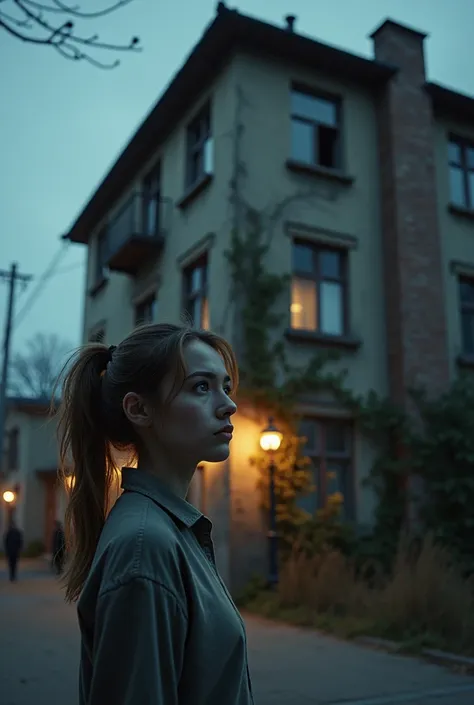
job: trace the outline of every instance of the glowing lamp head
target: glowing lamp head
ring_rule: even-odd
[[[7,503],[9,504],[14,502],[16,497],[15,493],[9,490],[6,490],[3,494],[3,500]]]
[[[282,441],[283,435],[273,423],[273,418],[270,418],[268,426],[261,432],[260,439],[260,445],[261,449],[267,452],[274,452],[278,450],[280,446]]]

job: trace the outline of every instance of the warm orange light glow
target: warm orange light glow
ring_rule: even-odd
[[[71,475],[69,475],[64,477],[64,480],[66,488],[69,491],[74,487],[75,483],[75,477]]]
[[[260,438],[260,447],[265,451],[271,451],[273,452],[278,450],[280,446],[282,441],[283,435],[273,424],[273,420],[269,418],[269,423],[268,427],[264,429],[261,433]]]
[[[12,503],[14,502],[16,497],[15,493],[9,490],[8,490],[3,493],[3,498],[6,503]]]

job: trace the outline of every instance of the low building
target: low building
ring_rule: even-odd
[[[9,398],[7,406],[4,472],[2,484],[2,496],[6,492],[11,492],[11,502],[2,501],[2,534],[8,524],[9,518],[13,515],[19,527],[23,530],[25,549],[39,553],[50,553],[55,519],[63,520],[66,496],[65,492],[58,481],[58,458],[55,421],[49,417],[49,399],[20,398]]]
[[[197,325],[221,332],[239,349],[238,301],[233,301],[226,255],[234,228],[240,228],[242,203],[275,213],[267,262],[270,271],[291,276],[287,291],[275,304],[282,321],[278,334],[292,363],[304,365],[317,349],[338,349],[342,355],[337,365],[348,370],[347,383],[356,394],[373,390],[404,405],[409,387],[422,383],[434,392],[443,389],[461,368],[474,363],[474,98],[426,80],[423,33],[387,19],[372,34],[374,58],[363,58],[298,33],[297,19],[289,16],[280,28],[243,15],[219,2],[217,14],[68,231],[67,240],[88,247],[88,274],[84,305],[84,339],[116,344],[140,321],[179,322],[186,311]],[[215,522],[219,567],[233,589],[264,565],[265,541],[254,467],[248,461],[256,449],[262,420],[251,407],[239,411],[230,461],[199,470],[191,492]],[[309,509],[324,505],[329,492],[342,492],[347,515],[358,524],[370,524],[375,501],[363,482],[369,471],[374,451],[355,431],[350,416],[332,400],[309,394],[300,405],[319,492],[309,499]]]

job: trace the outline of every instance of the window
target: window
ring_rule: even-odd
[[[291,93],[291,157],[296,161],[311,165],[332,169],[341,168],[340,140],[340,101],[317,96],[305,91],[294,88]]]
[[[201,181],[207,174],[211,174],[213,169],[213,142],[211,134],[210,111],[209,103],[193,120],[189,125],[187,129],[186,174],[185,186],[187,190],[193,187]]]
[[[94,327],[90,332],[88,340],[92,343],[94,342],[105,343],[105,327],[102,325]]]
[[[449,177],[450,183],[450,200],[453,205],[472,210],[474,210],[474,144],[470,144],[460,139],[452,138],[449,143],[448,148]]]
[[[161,164],[157,164],[145,177],[143,181],[142,219],[142,232],[145,237],[153,237],[158,235],[160,231],[160,213],[161,191]]]
[[[301,497],[298,502],[300,507],[312,514],[318,509],[325,507],[329,498],[337,493],[341,495],[342,505],[342,513],[345,518],[353,518],[354,513],[353,500],[352,424],[344,420],[328,419],[311,419],[305,418],[300,425],[299,433],[307,439],[303,452],[312,460],[312,466],[314,491],[309,495]]]
[[[106,277],[107,247],[107,230],[105,226],[98,234],[96,244],[96,254],[95,283],[98,283],[107,278]]]
[[[293,273],[291,291],[291,329],[311,331],[334,336],[341,336],[345,334],[347,325],[346,302],[346,282],[347,256],[346,251],[298,243],[293,243]]]
[[[474,355],[474,280],[461,278],[459,283],[460,289],[460,302],[461,324],[462,348],[463,353],[467,355]]]
[[[19,428],[13,428],[8,432],[7,441],[7,471],[14,471],[19,469]]]
[[[203,257],[184,271],[184,310],[190,317],[194,326],[205,329],[209,329],[209,316],[207,292],[207,258]]]
[[[135,326],[153,322],[156,316],[157,304],[155,295],[153,295],[148,297],[138,304],[135,308]]]

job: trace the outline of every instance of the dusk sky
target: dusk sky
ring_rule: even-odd
[[[22,272],[34,275],[34,280],[17,299],[17,315],[32,295],[29,311],[18,319],[13,332],[13,350],[20,350],[36,332],[56,333],[74,345],[80,344],[84,290],[85,247],[71,244],[53,275],[34,293],[38,281],[61,246],[59,238],[67,229],[215,14],[216,0],[182,0],[174,4],[147,0],[135,0],[130,5],[98,21],[83,22],[84,33],[100,32],[101,39],[125,43],[133,35],[139,35],[144,50],[139,54],[123,54],[121,65],[112,71],[101,71],[86,63],[67,61],[51,48],[23,44],[0,29],[0,210],[1,221],[0,268],[5,269],[16,260]],[[387,16],[428,32],[426,51],[429,79],[474,96],[473,0],[361,0],[333,0],[327,4],[310,0],[241,0],[236,7],[241,11],[282,26],[285,14],[297,14],[296,31],[362,55],[371,56],[371,43],[367,35]],[[0,280],[0,321],[3,327],[8,288]],[[84,0],[81,5],[84,10],[105,6],[107,0]],[[7,13],[10,2],[6,0],[0,7]]]

